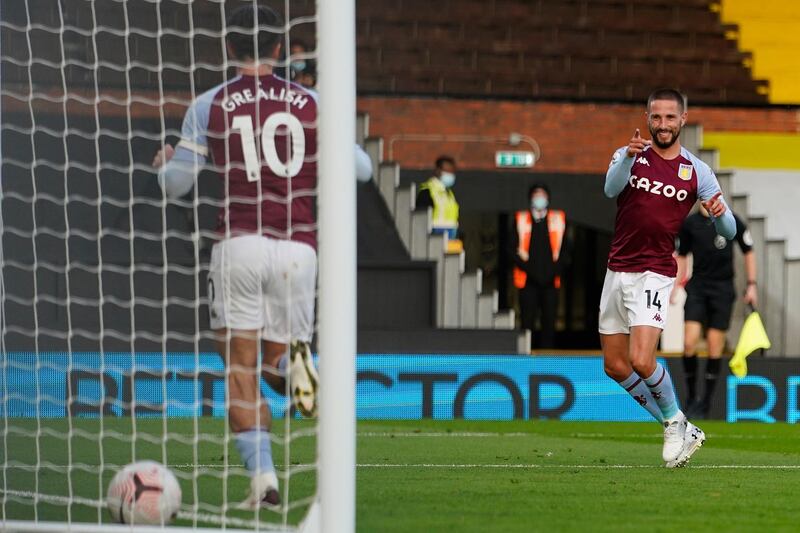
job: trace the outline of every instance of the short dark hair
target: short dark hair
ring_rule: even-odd
[[[543,190],[547,195],[548,199],[551,197],[550,190],[548,186],[542,183],[537,183],[532,185],[529,189],[528,194],[528,198],[531,198],[536,190]]]
[[[456,165],[455,160],[452,156],[442,155],[436,159],[435,164],[436,169],[442,169],[445,163],[449,163],[455,167]]]
[[[271,57],[282,36],[283,21],[280,15],[267,6],[247,5],[238,8],[231,12],[226,21],[226,41],[231,47],[236,59],[242,60],[247,58],[256,59]],[[257,36],[253,37],[257,27]]]
[[[681,92],[676,89],[670,88],[661,88],[652,92],[648,98],[647,105],[648,112],[649,111],[651,104],[654,100],[672,100],[678,103],[681,113],[687,108],[687,99]]]
[[[312,59],[308,59],[306,62],[306,67],[303,72],[304,74],[311,75],[316,81],[317,77],[317,73],[316,62]]]

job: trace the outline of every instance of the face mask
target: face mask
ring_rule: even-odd
[[[533,209],[540,210],[546,209],[548,206],[548,198],[541,196],[535,196],[531,202],[531,206]]]
[[[292,61],[290,64],[290,69],[296,72],[301,72],[305,70],[306,68],[306,62],[303,60],[299,60],[297,61]]]
[[[456,178],[455,174],[447,172],[441,172],[440,179],[445,186],[445,187],[450,188],[455,184]]]

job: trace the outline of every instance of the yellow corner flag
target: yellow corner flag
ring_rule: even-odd
[[[768,349],[772,346],[766,332],[762,321],[758,312],[752,311],[746,319],[743,325],[733,358],[729,362],[730,369],[735,376],[740,378],[747,376],[747,368],[746,357],[759,348]]]

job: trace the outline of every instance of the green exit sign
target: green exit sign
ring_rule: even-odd
[[[495,163],[497,168],[533,168],[535,161],[535,155],[533,152],[521,151],[497,151],[495,155]]]

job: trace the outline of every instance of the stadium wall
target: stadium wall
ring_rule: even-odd
[[[357,109],[370,115],[370,135],[384,137],[384,157],[400,162],[404,169],[429,169],[438,155],[448,153],[456,157],[461,167],[475,170],[494,169],[494,150],[509,145],[498,141],[514,131],[535,138],[544,154],[534,169],[538,172],[592,173],[604,172],[613,151],[628,140],[637,126],[645,132],[644,105],[526,101],[475,100],[374,96],[359,98]],[[800,113],[796,108],[782,107],[743,108],[735,107],[692,107],[690,102],[689,123],[702,125],[705,132],[739,132],[800,133]],[[420,134],[440,134],[446,136],[476,135],[486,137],[485,142],[437,141],[412,138]],[[524,144],[517,149],[527,149]]]
[[[537,140],[543,154],[534,171],[593,174],[604,172],[613,151],[624,143],[637,127],[646,131],[644,104],[466,99],[414,97],[363,96],[358,98],[357,110],[370,116],[369,135],[384,138],[384,159],[398,161],[405,170],[430,169],[437,156],[447,152],[457,158],[461,169],[494,170],[494,151],[499,148],[509,148],[508,144],[500,141],[515,131]],[[702,125],[705,133],[723,132],[732,133],[800,134],[800,108],[787,106],[743,107],[690,106],[689,123]],[[163,93],[164,105],[157,105],[160,99],[157,93],[140,92],[136,101],[126,106],[128,95],[120,91],[108,90],[103,94],[115,101],[105,100],[96,106],[79,100],[70,100],[67,105],[71,117],[110,119],[165,120],[178,126],[185,113],[188,95],[180,92]],[[42,117],[63,115],[62,103],[50,98],[36,98],[32,104]],[[28,104],[4,95],[2,101],[3,113],[28,113]],[[474,136],[484,138],[480,142],[444,141],[414,138],[419,135]],[[86,92],[87,102],[93,102],[94,96]],[[515,149],[527,149],[524,143]]]
[[[601,356],[547,356],[362,354],[357,357],[357,416],[362,419],[540,419],[628,421],[649,421],[649,415],[604,372]],[[133,357],[128,353],[44,353],[11,352],[0,383],[0,412],[12,417],[62,417],[69,413],[79,417],[116,416],[161,417],[165,412],[168,417],[224,416],[224,368],[217,353],[138,353]],[[748,362],[750,374],[743,378],[732,377],[727,370],[712,402],[711,417],[729,421],[800,422],[800,373],[796,359],[769,360],[755,357]],[[275,417],[282,417],[288,403],[262,382],[262,390],[269,399]],[[663,359],[679,388],[684,382],[680,359]]]

